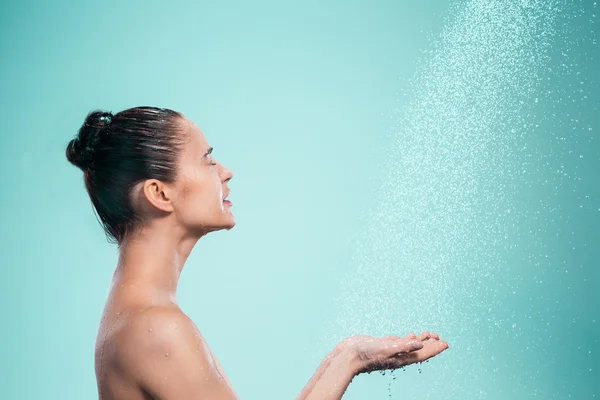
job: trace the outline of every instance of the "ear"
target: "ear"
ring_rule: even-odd
[[[172,200],[171,193],[171,189],[164,183],[158,180],[154,179],[147,179],[143,184],[142,190],[147,201],[153,206],[162,211],[167,212],[172,212],[173,210]]]

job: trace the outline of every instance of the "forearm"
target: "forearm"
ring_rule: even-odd
[[[324,359],[313,376],[295,400],[337,400],[341,399],[348,386],[356,374],[358,370],[357,364],[358,360],[354,353],[348,350],[343,350],[336,348]]]
[[[312,390],[316,383],[327,369],[330,365],[332,361],[335,357],[340,352],[337,347],[331,351],[323,360],[311,378],[300,393],[295,400],[305,400]]]

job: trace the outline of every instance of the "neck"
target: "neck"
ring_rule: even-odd
[[[179,278],[186,260],[199,238],[187,235],[179,229],[161,224],[163,226],[146,226],[134,235],[123,240],[119,247],[119,261],[113,277],[113,288],[127,288],[121,292],[125,292],[132,303],[148,303],[152,305],[165,305],[176,304],[176,292]]]

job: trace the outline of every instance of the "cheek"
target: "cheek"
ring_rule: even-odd
[[[191,170],[181,176],[182,179],[181,194],[182,205],[187,208],[192,206],[199,211],[205,211],[214,210],[215,206],[223,208],[222,202],[223,192],[222,186],[217,176],[211,173]]]
[[[187,207],[191,205],[196,204],[201,200],[204,191],[201,189],[203,188],[205,179],[200,172],[193,168],[188,168],[181,172],[179,177],[180,189],[180,206]]]

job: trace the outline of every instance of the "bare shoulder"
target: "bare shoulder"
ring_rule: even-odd
[[[135,343],[142,344],[152,343],[159,344],[164,341],[183,336],[192,335],[201,340],[201,336],[192,320],[180,310],[175,308],[155,306],[147,308],[130,314],[126,324],[122,330],[123,340],[131,340]]]
[[[202,336],[191,319],[178,309],[163,307],[152,307],[130,315],[127,322],[113,339],[118,350],[119,363],[123,372],[132,377],[132,379],[154,398],[201,399],[204,394],[218,398],[230,398],[219,394],[225,394],[229,389],[217,370],[211,353]]]
[[[180,357],[179,351],[193,351],[200,358],[208,348],[200,333],[191,319],[178,309],[165,307],[151,307],[141,311],[132,313],[114,340],[118,342],[121,355],[124,362],[134,362],[138,368],[139,358],[145,359],[159,357],[166,358],[170,357],[175,358]]]

